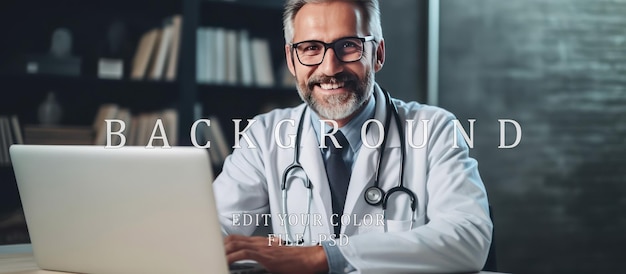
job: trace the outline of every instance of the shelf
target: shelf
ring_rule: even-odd
[[[269,9],[280,10],[282,11],[284,3],[284,0],[226,0],[204,0],[203,2],[207,3],[216,4],[224,4],[231,5],[239,7],[264,8]]]
[[[230,133],[235,131],[233,119],[240,119],[242,120],[251,119],[257,115],[279,108],[293,107],[303,103],[295,88],[262,88],[231,86],[205,85],[200,85],[198,89],[198,102],[202,105],[203,117],[207,118],[211,116],[216,116],[221,122],[224,132]],[[229,146],[232,146],[234,139],[229,140]]]
[[[229,1],[207,0],[167,0],[157,1],[125,0],[3,0],[0,16],[0,24],[5,25],[4,34],[5,40],[0,46],[0,81],[2,96],[0,100],[0,115],[18,115],[21,125],[38,124],[38,109],[50,91],[54,91],[62,110],[61,126],[87,126],[93,124],[97,112],[102,104],[113,103],[131,110],[134,114],[161,110],[165,108],[177,108],[179,112],[179,145],[190,145],[189,130],[195,118],[194,107],[198,102],[203,108],[203,115],[216,115],[222,122],[225,132],[234,132],[233,118],[246,119],[273,109],[299,105],[301,101],[295,87],[273,87],[267,88],[221,85],[197,84],[195,79],[196,59],[196,34],[199,27],[213,26],[237,30],[246,29],[251,37],[267,39],[270,43],[271,61],[276,73],[284,63],[284,42],[282,24],[282,8],[285,0],[237,0]],[[128,72],[141,36],[152,28],[162,27],[163,19],[174,14],[183,14],[183,24],[180,48],[178,81],[170,82],[164,81],[112,80],[96,78],[98,58],[110,56],[111,47],[108,42],[112,26],[124,25],[125,38],[121,50],[112,56],[124,60],[124,71]],[[81,56],[81,76],[63,76],[40,74],[26,74],[20,58],[31,55],[44,55],[50,52],[52,34],[59,28],[66,28],[71,32],[72,38],[71,56]],[[0,165],[0,222],[3,214],[21,207],[12,167]]]
[[[292,107],[301,104],[302,102],[295,88],[284,88],[280,87],[270,88],[240,87],[236,86],[200,85],[198,89],[198,101],[202,104],[204,116],[215,115],[220,119],[226,132],[233,132],[234,126],[231,119],[249,119],[259,114],[264,113],[276,108]]]
[[[76,125],[83,125],[92,123],[96,111],[103,103],[114,103],[130,109],[135,112],[149,111],[161,109],[168,107],[175,107],[179,97],[179,82],[140,81],[130,80],[109,80],[92,77],[79,77],[44,75],[0,75],[0,83],[6,91],[13,93],[8,99],[0,101],[0,114],[18,114],[23,123],[33,123],[37,121],[37,110],[39,105],[50,91],[54,91],[64,110],[63,124]]]
[[[99,107],[103,104],[114,103],[138,113],[173,107],[179,110],[181,144],[190,143],[184,137],[194,120],[194,107],[198,102],[203,106],[204,114],[215,115],[227,121],[237,117],[245,119],[274,108],[294,106],[302,103],[295,88],[274,87],[270,88],[197,84],[195,79],[196,59],[196,36],[198,28],[211,26],[235,30],[247,30],[250,37],[265,39],[269,42],[271,63],[277,74],[284,62],[284,41],[282,27],[282,14],[283,0],[165,0],[155,3],[136,0],[7,0],[0,11],[0,23],[8,27],[4,36],[10,38],[7,43],[0,43],[0,81],[4,95],[0,102],[0,114],[17,114],[23,124],[37,123],[38,108],[50,91],[54,91],[63,109],[62,125],[91,125]],[[183,24],[180,48],[178,82],[158,81],[112,80],[96,78],[98,58],[110,55],[109,33],[113,26],[125,25],[126,35],[121,52],[114,55],[125,61],[124,71],[128,72],[140,37],[147,31],[155,27],[161,27],[164,18],[175,14],[183,14]],[[81,76],[74,77],[24,73],[23,65],[9,61],[30,55],[41,55],[50,52],[52,33],[59,28],[67,28],[72,34],[72,56],[81,56]]]
[[[270,45],[274,56],[282,58],[273,60],[274,61],[284,60],[284,41],[282,17],[282,8],[273,6],[272,1],[267,2],[259,0],[249,1],[210,1],[206,0],[200,7],[200,12],[202,15],[199,19],[199,26],[215,26],[223,28],[237,30],[246,29],[249,33],[251,37],[261,37],[269,39]]]
[[[198,93],[199,99],[205,99],[209,96],[217,95],[238,93],[242,96],[254,95],[271,96],[273,95],[278,96],[288,96],[292,95],[297,96],[297,92],[295,87],[290,88],[286,87],[266,87],[246,86],[226,85],[198,84]]]
[[[134,94],[154,95],[154,90],[176,90],[180,85],[178,81],[163,81],[141,80],[122,79],[118,80],[112,79],[101,79],[94,77],[80,77],[64,76],[29,74],[5,74],[0,76],[0,83],[10,88],[22,85],[35,86],[41,86],[47,89],[61,88],[75,89],[79,88],[88,89],[96,88],[99,90],[108,90],[107,93],[114,94],[126,90],[133,90]],[[248,86],[205,84],[197,84],[198,88],[198,99],[204,100],[209,98],[206,96],[222,95],[238,93],[242,96],[272,96],[287,97],[292,96],[297,97],[297,92],[295,87],[264,87]]]
[[[15,97],[37,96],[39,94],[44,94],[51,90],[61,95],[73,96],[89,100],[94,99],[122,103],[130,103],[143,100],[147,102],[154,101],[174,102],[178,99],[179,82],[153,81],[123,80],[116,80],[100,79],[93,77],[78,77],[62,76],[40,75],[25,75],[0,75],[0,82],[6,88],[13,91],[22,90],[29,90],[28,94],[19,94]],[[85,98],[88,96],[93,98]]]
[[[6,9],[18,9],[23,11],[23,8],[36,6],[38,11],[35,12],[48,12],[52,11],[59,12],[66,14],[74,13],[78,16],[86,16],[91,11],[137,11],[135,12],[147,11],[160,13],[167,12],[180,12],[182,7],[183,0],[160,0],[157,5],[153,4],[149,4],[145,1],[137,0],[94,0],[90,1],[78,0],[56,0],[52,1],[48,0],[3,0],[3,4]]]
[[[125,57],[133,56],[138,38],[149,29],[162,26],[164,18],[176,14],[181,14],[183,0],[172,0],[160,1],[156,4],[135,0],[96,0],[92,1],[74,0],[29,0],[23,1],[9,0],[0,10],[0,24],[5,25],[3,36],[7,40],[0,44],[0,58],[5,62],[17,56],[49,53],[54,31],[61,28],[67,29],[71,35],[72,41],[71,54],[83,57],[83,69],[95,71],[98,57],[105,56],[108,49],[109,35],[114,26],[118,29],[121,36],[122,44],[119,54]]]
[[[121,79],[104,79],[88,76],[66,76],[58,75],[36,74],[0,74],[0,82],[6,83],[7,82],[38,82],[49,85],[94,85],[92,86],[101,85],[111,87],[131,85],[134,87],[159,87],[157,86],[176,88],[179,82],[175,81],[165,81],[143,80]]]
[[[198,89],[197,100],[203,104],[205,113],[220,115],[227,119],[236,118],[250,118],[258,114],[266,112],[274,108],[292,107],[302,103],[295,88],[274,87],[268,88],[233,86],[201,85]]]

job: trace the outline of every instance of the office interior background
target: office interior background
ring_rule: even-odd
[[[626,232],[626,79],[626,0],[391,0],[380,0],[387,55],[386,64],[375,79],[396,97],[439,105],[453,112],[468,130],[468,119],[475,119],[474,146],[469,153],[476,158],[493,208],[498,265],[500,271],[518,273],[574,273],[611,272],[621,270]],[[73,54],[82,58],[82,68],[78,76],[34,75],[4,67],[0,76],[0,115],[17,115],[23,124],[37,124],[37,108],[53,88],[64,111],[62,126],[89,125],[101,104],[113,102],[128,106],[139,112],[172,107],[178,109],[179,127],[188,128],[200,106],[201,115],[216,115],[223,119],[226,133],[233,127],[227,123],[233,117],[248,118],[269,108],[295,105],[299,100],[293,88],[276,84],[261,87],[232,84],[198,83],[196,75],[196,28],[204,26],[222,26],[235,29],[248,29],[251,35],[266,38],[271,48],[271,60],[278,80],[283,59],[280,1],[234,1],[170,0],[151,2],[149,6],[141,1],[52,1],[3,1],[0,20],[5,27],[0,47],[3,66],[17,54],[29,53],[46,54],[53,29],[64,26],[73,31]],[[176,13],[183,14],[178,74],[175,81],[131,81],[127,73],[119,80],[102,80],[96,75],[97,56],[106,55],[105,23],[117,16],[135,28],[128,32],[130,54],[115,56],[129,62],[141,35],[152,26],[158,26],[162,18]],[[24,234],[25,224],[14,212],[20,212],[19,198],[10,166],[0,168],[0,245],[29,242]],[[501,129],[497,119],[514,119],[522,126],[521,144],[512,149],[498,149]],[[509,145],[515,141],[515,129],[508,126],[505,142]],[[187,145],[183,129],[179,143]]]

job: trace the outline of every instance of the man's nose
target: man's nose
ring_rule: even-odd
[[[318,68],[321,72],[328,76],[332,76],[337,74],[343,71],[343,62],[340,61],[337,56],[334,49],[333,48],[329,48],[326,52],[324,58]]]

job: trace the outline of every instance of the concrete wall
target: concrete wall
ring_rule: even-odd
[[[426,86],[426,64],[427,12],[427,0],[384,0],[380,2],[381,18],[386,49],[386,61],[382,69],[376,76],[377,82],[395,97],[408,101],[414,101],[425,102]]]
[[[471,152],[477,159],[494,208],[500,270],[518,273],[596,273],[617,272],[623,268],[623,248],[626,243],[626,76],[626,0],[441,0],[440,104],[457,114],[462,121],[475,117],[475,147]],[[522,125],[522,143],[514,149],[497,149],[499,138],[498,118],[515,119]],[[513,127],[508,127],[507,144],[514,141]]]

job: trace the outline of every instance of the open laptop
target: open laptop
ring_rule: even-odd
[[[66,146],[14,145],[9,149],[32,244],[34,256],[41,269],[83,273],[229,273],[211,184],[213,179],[212,167],[206,150],[192,147],[174,147],[170,149],[135,147],[107,149],[101,146]],[[243,269],[231,273],[257,273],[259,268],[239,267]]]

